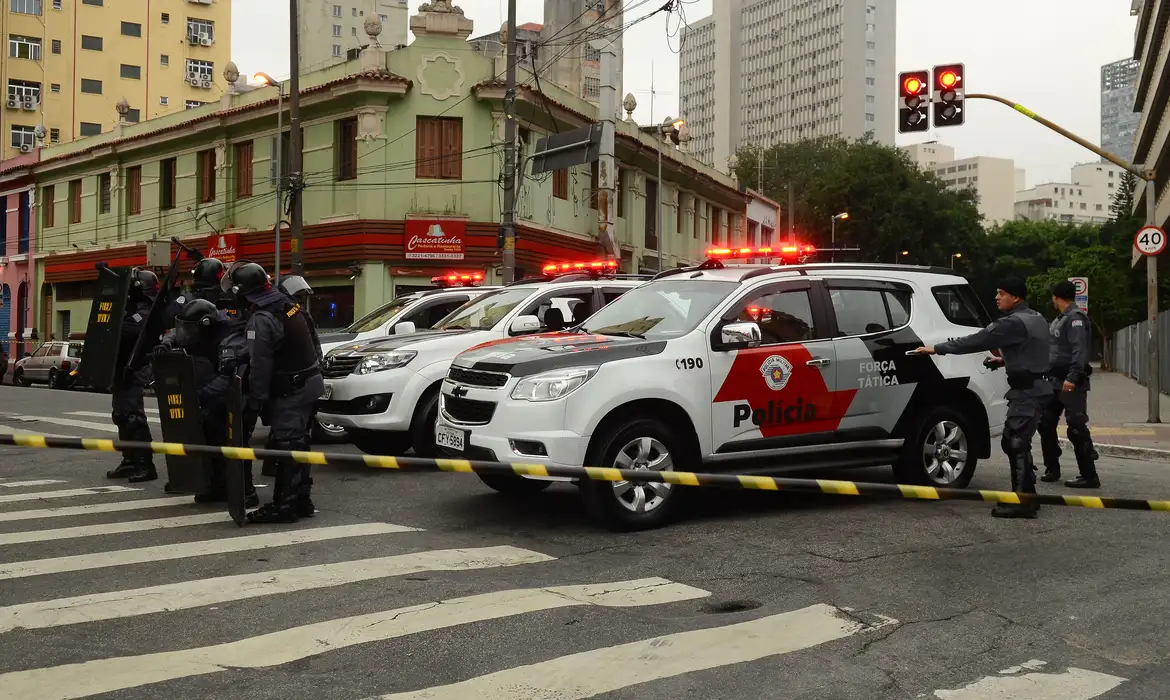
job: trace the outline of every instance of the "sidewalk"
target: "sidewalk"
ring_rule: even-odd
[[[1122,374],[1106,372],[1094,367],[1088,401],[1088,409],[1092,438],[1100,453],[1136,457],[1153,450],[1165,450],[1166,455],[1147,454],[1143,457],[1170,461],[1170,396],[1161,395],[1160,424],[1148,424],[1148,395],[1146,387]],[[1065,434],[1064,419],[1058,433],[1063,438]]]

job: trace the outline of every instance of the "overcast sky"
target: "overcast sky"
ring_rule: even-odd
[[[1130,0],[898,0],[897,70],[928,69],[934,64],[958,61],[965,62],[968,91],[995,93],[1019,102],[1096,144],[1100,138],[1100,66],[1132,55],[1135,18],[1129,16]],[[959,158],[981,155],[1010,158],[1026,170],[1028,187],[1044,182],[1067,180],[1071,165],[1098,157],[1004,106],[984,101],[971,101],[965,125],[897,139],[899,144],[936,139],[955,147]],[[668,26],[663,13],[625,32],[625,92],[634,92],[640,104],[635,117],[644,124],[678,114],[678,14],[671,15]],[[283,0],[238,0],[234,4],[232,51],[245,76],[260,70],[288,76],[288,35],[266,29],[287,26],[287,3]],[[506,0],[454,0],[475,23],[475,34],[489,33],[501,25],[506,15]],[[543,0],[519,0],[519,23],[543,21]],[[686,18],[692,22],[710,14],[713,0],[686,0]],[[650,63],[653,62],[657,92],[654,115],[650,115]],[[626,21],[638,18],[660,3],[654,0],[634,10]],[[412,15],[423,0],[409,0]]]

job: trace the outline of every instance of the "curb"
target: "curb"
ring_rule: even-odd
[[[1131,459],[1145,461],[1157,461],[1170,463],[1170,450],[1100,443],[1094,443],[1094,447],[1099,455],[1124,459]],[[1065,438],[1058,438],[1062,449],[1072,450],[1072,444]]]

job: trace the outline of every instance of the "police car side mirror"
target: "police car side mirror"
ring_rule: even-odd
[[[755,347],[760,344],[762,336],[759,326],[754,322],[732,322],[720,328],[720,343],[716,350],[729,350]]]
[[[416,326],[413,322],[405,321],[394,325],[392,331],[394,335],[401,335],[410,334],[416,332]]]
[[[509,330],[512,335],[516,335],[540,331],[541,323],[538,317],[534,315],[519,315],[510,324]]]

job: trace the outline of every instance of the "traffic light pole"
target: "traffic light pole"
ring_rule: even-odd
[[[964,96],[968,99],[987,99],[1006,105],[1118,166],[1123,168],[1145,181],[1146,213],[1146,225],[1156,226],[1156,191],[1154,170],[1139,164],[1132,164],[1076,135],[1019,104],[998,96],[989,94],[973,93]],[[1158,341],[1158,283],[1157,256],[1146,256],[1147,275],[1147,349],[1149,361],[1147,386],[1148,398],[1148,423],[1160,423],[1160,355]]]

